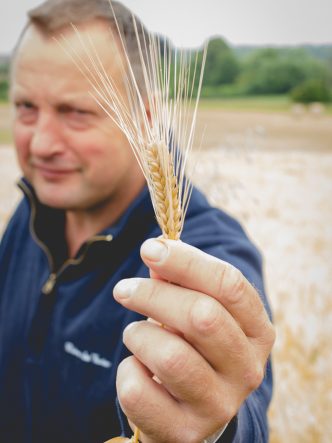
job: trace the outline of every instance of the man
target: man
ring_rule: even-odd
[[[274,330],[266,313],[259,255],[237,223],[221,211],[211,208],[200,193],[194,189],[181,242],[156,240],[160,234],[143,177],[126,138],[90,96],[88,82],[53,38],[64,34],[69,44],[80,57],[85,57],[70,26],[70,22],[79,23],[82,38],[90,36],[106,69],[115,79],[121,72],[118,68],[119,46],[104,43],[110,37],[109,26],[114,24],[108,2],[104,0],[50,0],[34,11],[15,51],[12,67],[11,99],[15,107],[14,136],[18,159],[25,178],[19,183],[25,195],[3,237],[0,253],[0,442],[43,442],[102,442],[115,435],[131,435],[126,416],[132,428],[139,426],[143,443],[186,443],[208,441],[260,442],[268,439],[266,412],[271,397],[271,373],[268,358],[274,339]],[[131,21],[128,11],[117,4],[117,17],[129,39]]]

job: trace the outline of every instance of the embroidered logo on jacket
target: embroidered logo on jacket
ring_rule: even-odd
[[[90,363],[107,369],[111,367],[112,363],[108,360],[104,358],[102,358],[99,354],[95,352],[91,352],[84,350],[83,351],[77,348],[72,342],[66,341],[64,344],[64,348],[65,352],[77,358],[86,363]]]

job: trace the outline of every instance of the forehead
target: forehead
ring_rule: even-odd
[[[107,72],[113,77],[122,73],[123,65],[123,60],[122,53],[118,39],[112,34],[110,25],[100,21],[95,20],[81,25],[76,32],[69,26],[62,29],[50,35],[46,35],[33,25],[28,27],[17,49],[13,63],[14,80],[16,74],[27,71],[36,73],[48,70],[61,70],[61,76],[68,78],[73,77],[77,78],[79,71],[73,60],[73,56],[85,74],[92,68],[91,56],[100,63]]]

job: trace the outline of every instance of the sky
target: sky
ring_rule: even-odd
[[[143,21],[151,31],[156,31],[169,37],[176,46],[192,47],[199,46],[210,36],[219,35],[224,37],[230,44],[287,45],[310,43],[332,43],[332,0],[122,0],[122,2],[132,9]],[[10,53],[24,24],[26,11],[39,4],[41,0],[1,0],[0,13],[0,53]]]

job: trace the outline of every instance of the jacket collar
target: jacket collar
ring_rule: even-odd
[[[109,254],[113,255],[115,250],[119,259],[124,256],[138,243],[140,244],[150,231],[157,228],[152,204],[148,189],[146,185],[141,192],[120,217],[116,222],[94,236],[82,245],[80,249],[74,258],[69,260],[73,264],[87,264],[91,265],[105,259],[105,254],[109,260]],[[31,184],[25,177],[19,181],[18,185],[29,202],[31,210],[30,217],[30,232],[36,241],[45,252],[49,259],[51,271],[56,272],[63,264],[67,260],[68,256],[64,233],[65,225],[65,213],[63,210],[55,209],[43,204],[39,201]]]

